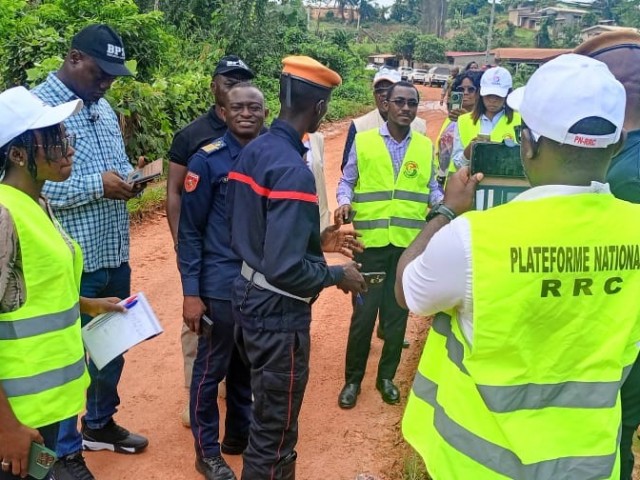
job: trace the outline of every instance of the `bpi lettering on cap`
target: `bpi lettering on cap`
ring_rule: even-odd
[[[107,49],[106,56],[122,60],[126,59],[125,58],[125,51],[123,47],[115,45],[108,43],[107,45]]]
[[[226,63],[227,67],[238,67],[243,68],[248,70],[249,69],[248,67],[242,60],[238,59],[237,61],[227,60]]]

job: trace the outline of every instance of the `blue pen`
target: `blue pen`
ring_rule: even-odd
[[[137,301],[137,296],[132,296],[126,300],[124,306],[126,309],[130,309],[137,304],[138,300]]]

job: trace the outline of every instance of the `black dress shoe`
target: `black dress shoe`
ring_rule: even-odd
[[[360,384],[346,384],[343,388],[339,395],[338,402],[340,408],[345,409],[350,409],[355,407],[357,401],[357,397],[360,392]]]
[[[232,470],[221,456],[204,458],[198,457],[196,459],[196,470],[204,476],[206,480],[237,480],[237,479]]]
[[[380,391],[383,401],[388,404],[395,404],[399,403],[400,399],[400,393],[398,389],[391,380],[387,379],[378,379],[376,383],[376,388]]]

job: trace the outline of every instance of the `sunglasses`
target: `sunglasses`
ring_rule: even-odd
[[[402,108],[406,105],[410,108],[417,108],[419,103],[418,100],[414,99],[409,99],[401,98],[402,97],[388,100],[390,102],[395,104],[398,108]]]
[[[468,93],[473,94],[477,92],[477,88],[474,86],[466,87],[460,86],[455,89],[455,92],[464,93]]]

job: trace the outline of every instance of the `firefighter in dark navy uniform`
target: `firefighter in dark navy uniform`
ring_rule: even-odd
[[[301,140],[306,132],[315,132],[326,111],[332,89],[341,83],[339,75],[309,57],[289,57],[283,60],[284,67],[280,82],[281,111],[268,132],[246,146],[229,175],[229,194],[233,249],[243,260],[241,275],[234,282],[232,295],[233,311],[236,322],[236,342],[250,363],[254,404],[248,446],[244,453],[242,480],[295,480],[296,445],[298,434],[298,418],[309,373],[311,304],[323,288],[336,285],[345,292],[360,292],[366,290],[366,285],[354,262],[328,267],[321,251],[357,250],[357,240],[334,225],[320,232],[319,213],[314,177],[302,158],[305,150]]]
[[[224,136],[201,148],[191,159],[184,183],[178,235],[178,251],[184,296],[183,315],[185,324],[191,331],[200,334],[190,390],[190,417],[196,452],[196,468],[208,480],[236,480],[235,476],[220,454],[241,454],[247,445],[251,411],[250,373],[234,344],[234,322],[231,310],[231,284],[240,272],[241,260],[232,252],[226,205],[228,173],[243,147],[260,133],[266,115],[263,94],[255,87],[248,84],[237,84],[228,93],[227,102],[221,109],[222,115],[228,126],[228,131]],[[225,435],[223,441],[219,443],[218,385],[226,375],[227,381]]]

